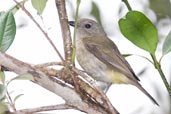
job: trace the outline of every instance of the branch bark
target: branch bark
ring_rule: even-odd
[[[68,24],[68,19],[65,6],[65,0],[55,0],[57,9],[58,11],[59,18],[61,26],[62,35],[63,37],[64,49],[65,55],[65,59],[68,64],[71,64],[72,48],[72,42],[70,34],[70,32]]]
[[[67,77],[64,75],[68,74],[66,70],[61,70],[61,72],[56,71],[56,77],[47,75],[48,74],[48,68],[46,71],[44,67],[43,70],[40,70],[42,69],[31,66],[31,65],[16,59],[2,52],[0,52],[0,65],[6,68],[10,71],[14,72],[20,75],[28,73],[32,75],[34,79],[33,82],[50,91],[61,97],[65,100],[67,105],[72,107],[75,109],[86,112],[90,114],[119,114],[116,110],[110,103],[106,96],[97,90],[95,89],[94,89],[88,84],[86,83],[78,77],[76,78],[77,86],[79,87],[77,91],[76,88],[73,88],[73,86],[68,84],[73,83],[73,82],[68,83],[64,82],[68,80],[66,79],[65,79],[61,81],[59,80],[64,78],[62,77]],[[51,72],[49,73],[50,75],[51,73]],[[70,78],[69,81],[71,81]]]

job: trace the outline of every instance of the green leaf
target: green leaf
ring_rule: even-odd
[[[47,2],[47,0],[31,0],[31,2],[33,6],[37,11],[37,12],[40,16],[42,14]]]
[[[171,31],[170,31],[165,40],[162,48],[162,54],[165,55],[170,52],[171,52]]]
[[[20,80],[34,80],[33,76],[31,74],[28,73],[22,74],[12,79],[14,79],[17,80],[15,79]]]
[[[6,92],[6,86],[1,84],[0,85],[0,102],[3,98],[4,99]]]
[[[149,0],[148,3],[149,1],[149,6],[153,11],[155,13],[158,20],[163,19],[170,17],[171,19],[171,1],[169,0]]]
[[[91,13],[96,19],[101,26],[100,12],[99,7],[95,4],[97,3],[92,2],[92,8]]]
[[[127,57],[134,55],[132,54],[122,54],[122,56],[126,58]]]
[[[10,12],[5,12],[7,13],[1,12],[0,13],[0,50],[4,52],[9,48],[13,41],[15,37],[16,31],[16,26],[14,17],[12,13]]]
[[[3,11],[1,12],[0,13],[0,17],[6,13]]]
[[[0,102],[0,114],[5,114],[6,111],[8,111],[8,107],[4,102]]]
[[[119,26],[122,33],[125,37],[137,46],[151,53],[152,54],[154,54],[157,46],[158,40],[158,34],[156,28],[152,23],[143,13],[136,11],[130,11],[126,14],[126,18],[124,20],[123,18],[119,20]]]
[[[13,81],[16,80],[34,80],[33,76],[31,74],[27,73],[23,74],[22,74],[14,78],[13,78],[9,81],[8,81],[7,85]]]
[[[24,95],[25,94],[21,94],[17,95],[14,99],[14,103],[15,103],[17,99]]]
[[[4,85],[5,79],[5,75],[3,71],[0,71],[0,83],[1,81]]]

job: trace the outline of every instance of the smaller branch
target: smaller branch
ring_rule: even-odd
[[[27,113],[31,114],[30,113],[32,114],[33,113],[46,111],[59,110],[70,109],[74,108],[66,104],[59,104],[57,105],[44,106],[35,108],[27,109],[19,110],[13,113],[8,113],[11,114],[29,114]]]
[[[83,85],[83,82],[82,84],[81,82],[82,86],[81,84],[80,87],[83,86],[85,86],[82,88],[86,89],[86,92],[90,94],[93,98],[96,98],[94,99],[100,103],[101,104],[105,104],[102,106],[110,112],[107,113],[111,113],[112,112],[114,114],[119,114],[119,113],[113,106],[110,102],[109,100],[102,90],[100,90],[92,79],[86,75],[81,71],[74,67],[72,67],[72,70],[81,76],[85,79],[87,79],[85,80],[91,84],[89,85],[93,88],[88,87],[87,89],[86,86],[87,85]]]
[[[39,68],[41,68],[46,67],[60,65],[58,66],[63,66],[65,65],[61,62],[48,62],[50,63],[46,63],[34,65],[34,67]]]
[[[23,4],[23,6],[20,4],[18,4],[20,3],[15,0],[12,0],[18,5],[19,5],[20,8],[26,13],[29,18],[30,16],[30,18],[40,30],[44,35],[45,37],[54,49],[55,51],[63,62],[64,62],[64,60],[62,56],[52,41],[48,35],[39,24],[29,12],[28,10],[27,12],[27,8],[26,10]]]
[[[72,42],[70,34],[70,31],[68,23],[68,19],[65,6],[65,0],[55,0],[56,5],[59,17],[59,19],[61,27],[62,34],[64,47],[65,57],[65,59],[68,64],[71,64],[72,48]]]
[[[15,105],[14,104],[12,100],[10,95],[9,94],[8,89],[6,93],[7,99],[8,101],[14,112],[15,111],[16,111]]]

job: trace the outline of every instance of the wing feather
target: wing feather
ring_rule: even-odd
[[[139,81],[138,77],[137,77],[129,64],[125,59],[120,53],[118,49],[114,43],[109,39],[106,40],[106,38],[100,37],[99,40],[93,40],[93,38],[87,38],[83,39],[84,44],[87,50],[90,52],[100,60],[104,63],[109,65],[113,67],[120,72],[121,72],[125,75],[132,80],[137,81]]]

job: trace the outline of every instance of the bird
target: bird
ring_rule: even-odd
[[[126,60],[121,54],[114,42],[109,38],[108,37],[101,25],[99,24],[95,21],[91,19],[86,18],[82,18],[78,20],[76,24],[75,21],[70,21],[68,22],[70,26],[76,27],[76,57],[79,64],[85,72],[89,75],[95,80],[100,82],[107,87],[114,83],[117,84],[130,84],[136,87],[141,91],[147,96],[149,97],[154,104],[159,105],[155,99],[142,87],[140,83],[140,79],[138,78],[129,64]]]

